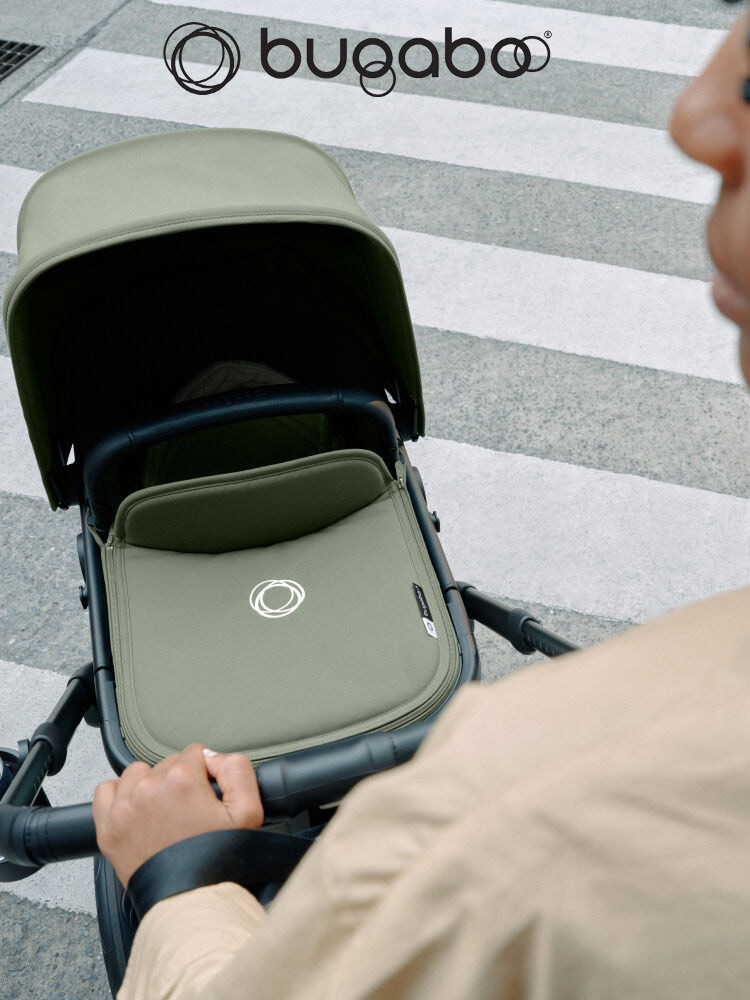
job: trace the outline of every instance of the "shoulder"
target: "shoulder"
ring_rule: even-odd
[[[750,708],[750,589],[689,607],[599,646],[527,669],[494,685],[470,685],[455,697],[412,762],[362,782],[345,800],[334,820],[280,895],[258,939],[257,968],[269,966],[263,942],[284,951],[290,939],[279,931],[291,927],[296,949],[303,946],[321,985],[317,994],[305,980],[305,995],[386,996],[385,985],[398,984],[398,996],[503,996],[493,976],[528,985],[537,974],[563,991],[600,996],[662,996],[664,981],[686,986],[674,995],[706,996],[745,949],[750,873],[746,860],[750,823],[748,712]],[[403,988],[414,976],[415,992]]]
[[[654,808],[666,785],[709,760],[719,769],[749,743],[741,734],[741,720],[750,700],[750,588],[720,596],[680,610],[595,647],[522,670],[518,674],[491,685],[472,684],[456,695],[413,762],[368,780],[351,793],[325,840],[340,885],[349,884],[365,871],[372,883],[390,879],[441,838],[447,839],[470,816],[477,836],[482,824],[498,834],[501,826],[518,825],[557,804],[573,816],[596,800],[637,787],[647,810]]]
[[[467,778],[466,764],[476,765],[482,783],[489,773],[509,779],[535,772],[546,763],[554,767],[594,746],[616,745],[632,736],[666,727],[696,711],[710,713],[713,703],[750,695],[750,587],[687,606],[641,626],[636,626],[610,641],[528,667],[492,685],[469,685],[467,690],[459,693],[420,752],[457,761],[454,770]]]

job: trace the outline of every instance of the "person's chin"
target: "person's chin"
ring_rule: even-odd
[[[711,290],[714,303],[721,313],[734,322],[742,329],[750,328],[750,296],[731,281],[722,271],[718,270],[714,276]]]
[[[745,380],[750,386],[750,296],[731,282],[723,272],[717,271],[714,277],[711,289],[713,299],[716,306],[721,313],[737,325],[740,335],[739,345],[740,365]]]

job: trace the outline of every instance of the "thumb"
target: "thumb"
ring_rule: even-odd
[[[262,825],[264,813],[257,780],[252,763],[244,754],[222,754],[204,750],[204,758],[208,774],[215,779],[222,794],[222,803],[233,826],[241,828],[256,829]]]

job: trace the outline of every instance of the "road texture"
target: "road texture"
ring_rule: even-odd
[[[489,0],[391,0],[373,5],[326,0],[213,0],[205,7],[140,0],[5,0],[0,9],[0,38],[42,45],[42,51],[0,82],[0,297],[16,268],[15,224],[22,198],[39,173],[80,152],[145,133],[212,125],[270,128],[300,134],[322,145],[344,169],[365,211],[386,230],[400,254],[415,328],[425,391],[427,438],[409,449],[443,523],[442,540],[455,575],[529,608],[552,627],[588,645],[692,599],[750,582],[750,402],[738,372],[733,328],[711,306],[703,229],[717,182],[671,147],[666,130],[671,105],[738,15],[738,6],[712,0],[529,0],[521,5]],[[25,435],[4,330],[0,333],[0,745],[28,736],[54,702],[68,674],[88,658],[88,628],[77,601],[76,514],[49,511]],[[90,862],[55,867],[0,891],[0,999],[109,997],[99,950]],[[441,58],[439,77],[415,79],[400,73],[391,95],[364,95],[351,64],[334,80],[318,80],[303,63],[293,78],[278,80],[261,71],[259,39],[262,28],[301,44],[312,37],[321,64],[336,57],[339,39],[383,38],[394,51],[415,35],[435,39]],[[217,25],[234,34],[243,53],[240,73],[222,92],[204,98],[182,92],[161,62],[162,45],[172,29],[188,20]],[[549,35],[552,58],[544,69],[510,81],[487,67],[472,79],[453,76],[445,69],[443,31],[449,25],[490,49],[503,36]],[[109,773],[94,730],[77,733],[64,774],[48,782],[53,803],[84,801]],[[485,679],[496,680],[529,662],[479,627]],[[216,52],[207,44],[190,50],[188,59],[211,64]],[[532,69],[540,66],[541,43],[532,40]]]

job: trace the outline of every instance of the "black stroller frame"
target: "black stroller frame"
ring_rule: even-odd
[[[42,788],[43,779],[63,769],[70,740],[82,720],[99,727],[107,759],[117,775],[137,759],[124,742],[119,723],[100,548],[93,533],[107,525],[111,514],[100,487],[107,469],[121,457],[165,439],[207,427],[282,412],[307,413],[351,409],[371,416],[382,430],[385,457],[406,463],[407,487],[430,559],[437,575],[459,643],[461,662],[458,684],[480,679],[480,664],[472,626],[476,620],[509,641],[521,653],[541,652],[550,658],[578,648],[547,629],[526,611],[509,607],[468,584],[454,581],[438,537],[439,520],[428,508],[419,472],[409,461],[392,415],[391,406],[361,390],[294,388],[272,391],[258,390],[198,401],[103,439],[80,463],[82,492],[78,498],[82,527],[77,543],[84,581],[80,601],[88,610],[94,660],[76,671],[55,708],[28,740],[19,741],[18,751],[2,750],[4,793],[0,802],[0,880],[13,881],[30,876],[46,863],[96,856],[95,876],[101,936],[113,994],[121,984],[136,921],[112,870],[98,854],[91,804],[50,807]],[[430,717],[391,732],[371,732],[257,764],[256,772],[267,821],[290,821],[302,831],[299,854],[290,856],[283,842],[281,863],[277,835],[252,842],[254,872],[264,865],[268,876],[260,887],[252,883],[261,898],[269,900],[309,844],[310,830],[317,834],[322,806],[339,801],[358,781],[411,759],[440,710]],[[222,870],[226,878],[237,878],[236,860],[229,856]],[[69,494],[64,506],[77,502]]]
[[[75,461],[66,465],[61,454],[47,476],[57,507],[80,507],[79,559],[84,582],[80,590],[81,604],[88,610],[93,659],[75,673],[47,719],[16,750],[0,749],[0,882],[16,881],[31,875],[47,863],[93,856],[100,930],[110,984],[114,994],[122,980],[139,912],[127,901],[110,865],[98,853],[91,803],[51,807],[42,787],[45,778],[63,770],[71,738],[82,720],[100,729],[104,752],[116,775],[138,759],[126,744],[120,727],[101,546],[115,513],[108,489],[108,475],[138,458],[155,445],[213,428],[269,417],[312,414],[357,416],[379,431],[379,454],[393,475],[396,463],[403,463],[409,499],[456,636],[460,663],[456,687],[481,677],[473,622],[478,622],[509,641],[522,654],[560,655],[578,648],[547,629],[527,611],[511,607],[453,577],[439,539],[440,523],[436,513],[429,510],[420,474],[410,461],[403,443],[420,437],[420,404],[398,373],[387,394],[359,385],[294,384],[239,390],[172,405],[89,441],[75,441]],[[263,901],[269,901],[335,809],[335,805],[359,780],[410,760],[449,698],[426,718],[389,731],[372,731],[262,761],[255,766],[267,824],[243,839],[211,834],[201,839],[201,873],[174,891],[225,878],[251,887]],[[170,874],[150,868],[151,881],[170,881]]]

